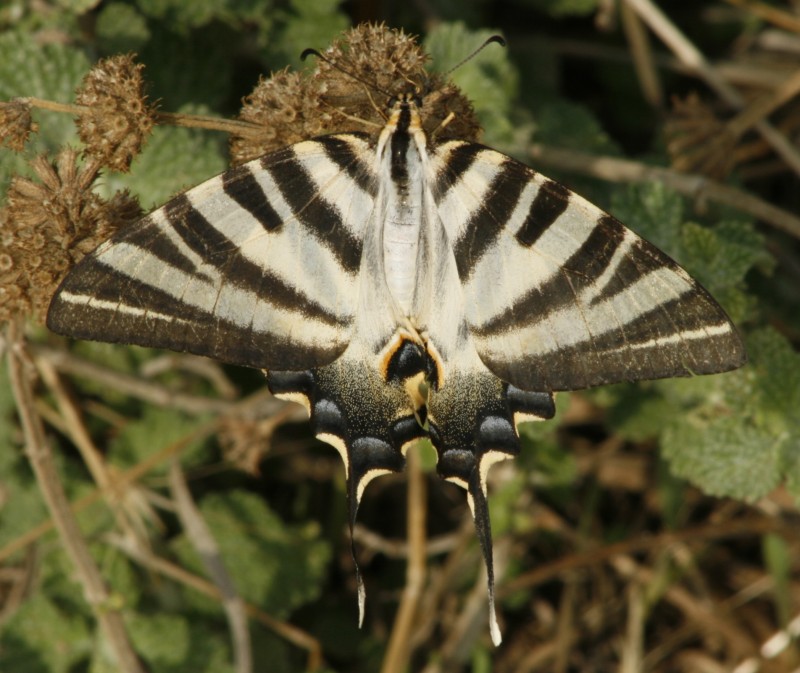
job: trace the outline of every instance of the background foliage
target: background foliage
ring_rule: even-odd
[[[457,619],[468,613],[468,594],[482,590],[478,549],[470,531],[458,532],[466,513],[462,494],[429,474],[429,533],[442,548],[429,556],[428,612],[412,642],[412,670],[612,670],[638,661],[642,670],[694,670],[692,662],[710,660],[725,668],[752,658],[762,670],[788,670],[800,657],[794,645],[769,658],[759,648],[773,633],[792,628],[800,611],[796,503],[800,497],[800,309],[798,240],[722,202],[694,203],[666,181],[614,185],[556,167],[547,171],[586,195],[678,260],[716,296],[745,333],[751,363],[738,372],[699,379],[655,382],[560,396],[556,421],[524,428],[524,455],[494,472],[492,501],[506,644],[495,652],[476,612],[476,638],[464,638]],[[452,75],[472,99],[485,127],[485,142],[526,160],[532,142],[667,167],[663,122],[670,105],[648,106],[639,89],[618,14],[595,0],[520,0],[489,3],[442,0],[376,11],[375,5],[317,0],[128,0],[30,3],[12,0],[0,9],[0,100],[28,95],[67,103],[92,62],[106,55],[135,50],[162,110],[233,116],[261,73],[305,66],[298,58],[304,47],[322,47],[356,19],[381,20],[419,34],[439,71],[453,66],[492,32],[503,31],[509,50],[490,48]],[[277,620],[286,620],[320,644],[327,671],[372,671],[381,666],[405,569],[397,543],[405,534],[405,487],[402,475],[371,484],[360,511],[359,551],[370,597],[364,630],[356,629],[354,584],[345,527],[343,471],[334,452],[315,443],[305,425],[238,416],[219,433],[202,432],[219,411],[264,387],[256,372],[195,366],[141,349],[67,343],[31,324],[40,357],[66,347],[74,357],[190,400],[217,400],[220,405],[158,403],[86,372],[68,377],[88,429],[114,473],[124,473],[195,432],[180,456],[195,498],[241,595]],[[40,673],[113,670],[106,647],[55,536],[45,534],[13,554],[7,551],[48,517],[23,453],[11,393],[0,385],[0,549],[5,571],[0,578],[0,671]],[[80,510],[81,527],[120,606],[137,650],[155,672],[235,670],[220,602],[139,562],[113,541],[120,535],[111,507],[97,502]],[[109,193],[126,186],[149,208],[226,167],[225,137],[206,131],[158,127],[129,174],[106,174],[99,188]],[[700,2],[665,10],[707,55],[767,69],[768,56],[790,73],[797,56],[759,52],[759,35],[779,30],[734,3]],[[160,462],[125,493],[124,506],[132,509],[151,552],[200,577],[205,570],[168,502],[167,461]],[[797,176],[770,155],[721,179],[790,211],[798,211]],[[25,158],[78,142],[70,116],[43,111],[24,155],[0,151],[0,188],[16,173],[27,173]],[[250,622],[256,670],[293,671],[304,668],[307,653],[255,618]],[[44,393],[64,484],[76,503],[96,489]],[[732,114],[700,82],[669,67],[661,71],[667,95],[698,91],[722,117]],[[605,547],[630,540],[631,547],[604,557]],[[268,413],[292,414],[279,404]]]

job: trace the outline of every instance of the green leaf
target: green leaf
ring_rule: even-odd
[[[683,250],[681,228],[684,221],[684,200],[678,193],[659,182],[629,185],[624,189],[615,191],[612,197],[611,212],[622,221],[625,225],[672,257],[677,258]]]
[[[82,617],[58,606],[42,593],[36,593],[25,600],[3,626],[0,636],[0,671],[24,671],[28,673],[69,673],[77,663],[87,658],[92,646],[93,635]]]
[[[711,495],[734,497],[741,500],[752,501],[764,496],[777,486],[781,477],[779,457],[783,447],[783,442],[761,429],[746,425],[738,418],[725,418],[712,423],[703,423],[686,418],[665,430],[662,436],[662,450],[674,473],[690,480]]]
[[[275,11],[282,25],[273,39],[266,46],[266,61],[272,63],[278,62],[284,65],[290,65],[294,68],[302,68],[300,56],[305,48],[323,48],[348,27],[349,22],[342,10],[340,0],[291,0],[288,10]]]
[[[233,40],[237,39],[237,33],[226,26],[215,25],[191,31],[187,36],[177,32],[173,27],[158,23],[151,27],[152,35],[139,54],[139,60],[146,65],[145,74],[150,84],[149,95],[160,103],[161,110],[177,111],[186,105],[205,106],[213,110],[219,109],[229,98],[235,73],[230,51]]]
[[[174,409],[163,409],[152,407],[146,407],[141,417],[135,421],[129,422],[110,444],[109,455],[116,467],[132,467],[149,457],[155,452],[185,438],[204,423],[205,419],[201,417],[189,417]],[[206,445],[205,440],[194,440],[189,442],[181,452],[183,462],[201,461],[208,458],[204,451]],[[153,474],[163,473],[168,466],[164,464],[154,469]]]
[[[223,560],[241,595],[278,617],[286,617],[293,610],[319,596],[331,553],[330,547],[319,538],[319,526],[315,523],[299,526],[288,526],[256,495],[243,491],[229,491],[208,495],[200,502],[200,509],[218,544]],[[205,576],[205,571],[185,538],[175,542],[175,550],[188,566]],[[219,605],[202,600],[197,604],[205,610],[219,611]]]
[[[106,187],[110,192],[126,186],[139,197],[145,210],[162,203],[175,193],[204,181],[225,170],[226,166],[222,145],[222,139],[204,131],[192,129],[159,127],[154,130],[143,151],[135,160],[130,175],[109,175]],[[192,108],[192,112],[208,113],[207,110]]]
[[[471,101],[483,126],[494,142],[507,141],[514,137],[510,117],[512,104],[517,95],[518,79],[516,71],[509,60],[507,50],[496,44],[490,44],[478,54],[455,69],[450,76],[454,83],[461,88]],[[497,31],[484,30],[471,32],[462,22],[438,25],[424,40],[424,48],[431,54],[433,71],[447,72],[460,63]]]
[[[111,2],[104,4],[98,15],[95,27],[98,42],[105,53],[117,53],[138,52],[150,37],[150,31],[145,18],[132,5],[122,2]]]
[[[70,104],[74,97],[74,92],[90,66],[83,52],[69,45],[59,44],[39,44],[28,34],[10,31],[0,34],[0,102],[16,97],[36,97]],[[12,174],[31,175],[26,157],[36,153],[53,152],[62,145],[77,142],[77,136],[72,117],[63,113],[47,112],[36,110],[33,117],[39,122],[40,130],[31,136],[26,147],[26,156],[5,149],[0,152],[0,193],[5,193]]]

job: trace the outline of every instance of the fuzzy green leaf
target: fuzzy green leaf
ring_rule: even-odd
[[[98,15],[95,28],[98,41],[106,53],[117,53],[138,52],[150,37],[150,31],[145,18],[132,6],[123,2],[111,2],[103,5]]]
[[[26,599],[3,626],[0,636],[0,671],[24,671],[28,673],[69,673],[75,664],[85,658],[91,650],[93,635],[83,618],[57,605],[42,593],[37,593]]]
[[[319,539],[319,527],[314,522],[304,526],[288,526],[256,495],[242,491],[228,491],[207,496],[200,502],[200,509],[218,544],[223,560],[241,595],[277,616],[285,617],[294,609],[317,597],[320,592],[331,551],[328,545]],[[206,574],[187,541],[182,537],[175,545],[176,551],[185,563],[201,574]],[[210,606],[206,600],[199,604],[207,610]],[[215,603],[212,609],[219,610]]]
[[[31,35],[10,31],[0,34],[0,102],[17,97],[36,97],[70,104],[74,98],[74,92],[89,68],[89,63],[83,52],[69,45],[57,44],[38,44]],[[27,154],[53,152],[62,145],[76,142],[77,136],[72,118],[67,114],[37,111],[33,115],[39,123],[39,132],[31,135],[26,146]],[[3,149],[0,153],[0,193],[5,193],[12,174],[30,175],[31,172],[23,155]]]
[[[154,130],[143,151],[134,161],[130,176],[110,175],[107,181],[107,190],[112,191],[125,186],[141,198],[145,210],[162,203],[177,192],[200,183],[225,170],[226,164],[221,138],[213,136],[207,132],[192,129],[159,127]],[[192,108],[192,112],[208,113],[207,110]]]
[[[513,100],[516,96],[518,83],[517,73],[508,58],[507,50],[496,44],[490,44],[473,58],[456,68],[451,74],[451,78],[471,100],[483,126],[494,142],[507,141],[514,135],[509,117]],[[431,56],[434,70],[438,72],[447,72],[458,64],[496,32],[488,30],[470,31],[462,22],[438,25],[425,39],[424,46]]]
[[[780,441],[765,431],[743,424],[740,419],[726,418],[710,424],[693,423],[688,418],[668,428],[662,436],[662,446],[663,452],[675,474],[688,479],[710,494],[752,501],[764,496],[778,484],[781,476],[778,458],[783,447]]]
[[[185,438],[206,421],[202,418],[189,417],[176,410],[147,407],[140,419],[127,424],[111,443],[109,455],[116,466],[130,467],[149,457],[156,451]],[[181,453],[183,461],[195,461],[207,457],[204,451],[205,441],[192,440],[188,443]],[[167,466],[163,465],[155,471],[163,471]]]
[[[279,13],[285,23],[272,44],[267,45],[268,53],[295,68],[303,67],[299,56],[305,48],[321,48],[329,43],[348,27],[348,21],[342,12],[340,0],[291,0],[289,10]]]

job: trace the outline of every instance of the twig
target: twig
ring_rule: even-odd
[[[64,350],[41,346],[33,346],[31,350],[37,357],[47,358],[59,371],[90,379],[110,388],[157,406],[170,408],[193,414],[219,414],[228,412],[233,404],[229,401],[215,398],[190,395],[174,391],[160,384],[98,365],[88,360],[76,356]],[[276,406],[283,406],[283,402],[276,401]]]
[[[60,481],[41,420],[35,412],[35,401],[29,373],[24,371],[27,355],[21,329],[17,322],[11,322],[8,327],[9,350],[7,358],[11,383],[26,442],[26,453],[62,544],[71,561],[80,580],[84,595],[106,637],[120,670],[126,673],[145,673],[145,668],[132,647],[120,611],[113,607],[107,587],[90,553]]]
[[[800,70],[786,79],[772,92],[756,100],[745,108],[734,118],[729,121],[726,125],[727,132],[736,138],[740,137],[746,130],[766,117],[779,107],[796,96],[800,90]]]
[[[658,109],[663,105],[664,96],[651,45],[647,34],[640,19],[632,10],[629,5],[623,2],[620,6],[620,11],[624,30],[629,43],[633,63],[644,97],[651,106]]]
[[[660,182],[691,198],[712,200],[745,212],[795,237],[800,239],[800,218],[746,192],[699,175],[687,174],[661,167],[648,165],[630,160],[594,155],[578,151],[535,144],[528,149],[530,157],[540,164],[544,164],[561,170],[594,177],[613,182]]]
[[[105,459],[95,445],[86,428],[80,412],[67,392],[51,362],[44,358],[36,358],[35,362],[44,382],[53,393],[65,426],[64,430],[78,449],[93,478],[113,513],[117,524],[126,534],[141,543],[143,529],[141,525],[137,526],[123,505],[125,492],[117,490]]]
[[[776,7],[760,2],[753,2],[749,0],[724,0],[730,4],[747,10],[751,12],[755,15],[783,29],[798,33],[800,33],[800,19],[793,15]]]
[[[204,115],[177,113],[171,113],[159,111],[155,113],[157,123],[161,125],[169,125],[188,128],[199,128],[230,133],[245,137],[257,135],[264,131],[259,125],[242,120],[228,119]],[[87,106],[61,103],[35,97],[18,97],[10,101],[24,103],[36,108],[79,116],[83,114],[89,109]]]
[[[116,488],[123,489],[134,483],[157,466],[172,456],[181,452],[190,444],[205,438],[218,430],[219,421],[215,420],[203,425],[187,435],[149,456],[135,466],[117,476],[115,482]],[[54,528],[55,524],[52,518],[39,524],[27,532],[0,548],[0,563],[31,544]],[[102,498],[102,492],[97,489],[73,503],[67,503],[73,515],[82,511]]]
[[[215,600],[222,600],[219,588],[207,580],[190,572],[184,568],[154,554],[148,550],[136,549],[124,539],[110,537],[109,542],[133,559],[149,569],[159,573]],[[322,665],[322,651],[320,643],[309,634],[290,624],[276,619],[257,606],[247,602],[245,606],[247,614],[292,644],[308,652],[307,671],[316,671]]]
[[[411,634],[415,623],[418,606],[425,582],[426,574],[426,524],[427,496],[425,476],[422,470],[417,449],[413,449],[408,453],[407,471],[408,479],[407,511],[409,552],[405,585],[380,673],[401,673],[407,669],[410,652],[410,644]]]
[[[124,489],[140,479],[156,467],[183,450],[192,443],[202,440],[219,431],[220,425],[225,419],[221,417],[205,423],[186,435],[150,455],[133,467],[117,475],[115,482],[117,488]],[[42,523],[0,548],[0,563],[31,544],[54,528],[52,519]],[[247,414],[263,406],[266,391],[259,391],[234,404],[229,405],[229,415]],[[73,514],[79,513],[100,499],[103,493],[97,489],[69,505]]]
[[[797,537],[797,530],[781,522],[766,518],[752,518],[740,520],[734,520],[721,523],[717,522],[680,531],[671,531],[652,536],[643,536],[569,555],[518,576],[501,587],[497,593],[501,597],[522,589],[528,589],[558,577],[568,570],[595,565],[606,561],[616,556],[651,551],[680,542],[703,541],[759,535],[772,532],[791,537]]]
[[[728,104],[738,109],[744,107],[745,102],[740,93],[725,80],[708,62],[703,55],[659,8],[650,0],[625,0],[677,56],[683,62],[692,69]],[[764,119],[753,125],[773,148],[796,173],[800,176],[800,154],[788,139]]]
[[[363,547],[392,559],[404,559],[409,557],[411,547],[408,541],[387,539],[372,531],[362,524],[357,524],[353,531],[353,536],[359,547]],[[431,557],[450,552],[459,544],[462,537],[461,532],[455,532],[428,539],[426,543],[426,556]]]
[[[248,623],[244,602],[237,592],[233,581],[221,557],[218,546],[214,537],[193,500],[178,459],[173,457],[169,472],[169,481],[176,507],[176,511],[188,539],[198,553],[208,573],[218,589],[232,635],[235,669],[237,673],[250,673],[253,669],[252,653]]]

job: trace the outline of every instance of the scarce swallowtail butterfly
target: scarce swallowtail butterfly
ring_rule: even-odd
[[[468,139],[446,135],[459,126],[425,113],[441,90],[411,85],[405,76],[391,94],[377,85],[367,96],[386,107],[379,130],[333,133],[298,142],[233,168],[176,197],[86,256],[63,280],[46,317],[50,330],[75,337],[186,351],[265,371],[273,394],[306,406],[317,436],[339,450],[346,468],[351,529],[366,484],[378,475],[402,470],[408,448],[420,438],[429,437],[437,451],[440,476],[465,488],[488,573],[491,633],[495,644],[501,640],[494,612],[492,551],[486,484],[490,466],[519,453],[518,423],[552,418],[554,393],[619,382],[721,372],[743,365],[746,355],[739,335],[718,303],[674,261],[585,199],[510,157]],[[359,576],[359,611],[363,619],[364,589]]]

